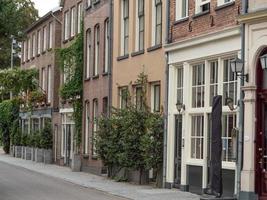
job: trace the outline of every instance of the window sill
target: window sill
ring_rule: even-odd
[[[225,8],[230,6],[235,5],[235,1],[231,1],[233,2],[229,2],[215,7],[215,11],[218,11]]]
[[[94,80],[99,78],[99,77],[98,73],[97,75],[95,75],[91,78]]]
[[[107,72],[104,72],[103,71],[102,76],[106,76],[110,73]]]
[[[148,52],[154,51],[159,49],[162,48],[162,44],[159,44],[155,45],[151,47],[148,48],[147,51]]]
[[[173,25],[175,25],[185,22],[189,20],[189,17],[184,17],[186,18],[182,18],[178,20],[177,19],[174,23],[173,21]]]
[[[140,50],[136,52],[131,53],[131,57],[133,57],[144,54],[144,49],[142,50]]]
[[[64,41],[63,39],[63,44],[66,44],[69,40],[70,39],[65,39]]]
[[[87,5],[86,10],[90,10],[92,8],[91,4],[90,6],[88,6]]]
[[[90,81],[90,77],[86,78],[83,80],[86,82]]]
[[[210,13],[210,10],[206,10],[208,11],[201,12],[196,14],[191,17],[194,19],[195,19],[202,16],[206,15]]]
[[[121,56],[117,57],[117,61],[122,61],[120,60],[128,59],[129,58],[129,54],[128,54]]]

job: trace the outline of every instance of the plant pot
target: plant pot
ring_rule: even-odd
[[[26,147],[25,150],[25,159],[27,160],[31,160],[32,150],[31,152],[31,147]]]
[[[47,164],[52,164],[52,150],[50,149],[44,149],[43,153],[44,157],[44,163]]]
[[[35,150],[35,162],[39,162],[37,163],[42,162],[44,161],[44,155],[43,151],[45,150],[37,148]]]
[[[21,158],[22,156],[22,147],[20,146],[15,146],[15,157],[17,158]]]
[[[35,151],[36,149],[32,147],[31,150],[31,160],[34,161],[35,161]]]
[[[138,184],[144,185],[149,183],[149,172],[146,170],[143,171],[141,175],[141,172],[138,170],[129,170],[128,173],[128,180],[131,182]]]
[[[71,165],[71,168],[73,172],[80,172],[81,170],[81,158],[80,154],[73,154]]]
[[[9,152],[10,156],[15,157],[15,146],[14,145],[10,145],[10,151]]]

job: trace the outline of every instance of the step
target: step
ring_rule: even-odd
[[[200,200],[238,200],[234,197],[223,197],[217,198],[213,196],[206,195],[202,195],[201,197],[200,195]]]

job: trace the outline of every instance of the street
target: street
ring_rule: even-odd
[[[75,185],[56,178],[51,177],[47,176],[24,169],[19,167],[13,166],[0,162],[0,200],[122,200],[125,198],[116,197],[94,189],[90,189]]]

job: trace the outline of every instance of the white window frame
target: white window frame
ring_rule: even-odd
[[[47,50],[47,26],[44,26],[43,29],[43,52]]]
[[[162,28],[163,22],[163,5],[162,0],[152,0],[152,35],[151,39],[152,37],[151,44],[152,46],[159,45],[162,43],[162,36],[163,32]],[[157,16],[159,13],[157,11],[157,6],[155,1],[160,1],[161,7],[161,23],[159,24],[157,24]],[[160,37],[160,41],[157,41],[157,26],[161,27]]]
[[[47,102],[50,103],[51,103],[52,99],[52,68],[50,64],[47,69],[47,76],[48,74],[47,81]]]
[[[69,26],[69,11],[66,11],[64,14],[64,40],[70,39],[69,38],[70,33]]]
[[[73,37],[75,36],[75,16],[76,8],[74,7],[72,7],[70,13],[71,14],[70,21],[70,36]]]
[[[94,35],[94,66],[93,75],[96,76],[98,75],[98,71],[100,60],[100,26],[99,24],[95,26]]]
[[[27,51],[27,60],[30,60],[31,56],[31,38],[28,38],[27,43],[27,48],[28,46]]]
[[[209,1],[211,0],[196,0],[195,3],[195,14],[201,13],[202,12],[201,7],[206,4],[211,2]]]
[[[180,20],[188,17],[188,0],[176,0],[176,20]],[[185,13],[184,15],[182,14]],[[184,6],[186,7],[183,7]]]
[[[160,83],[155,83],[151,85],[151,112],[160,112],[161,106],[161,87]],[[159,109],[155,110],[156,103],[155,105],[156,98],[159,98],[158,99],[158,108]],[[158,96],[156,97],[157,93],[156,92],[156,88],[159,89],[158,94]]]
[[[38,39],[37,44],[37,55],[40,55],[41,51],[41,30],[38,30],[37,35],[37,41]]]
[[[92,144],[92,155],[95,156],[97,155],[96,150],[96,148],[94,140],[98,130],[98,124],[97,119],[98,121],[98,116],[99,106],[98,99],[94,99],[93,102],[93,114],[92,112],[93,116],[92,115],[93,123],[93,130],[92,139],[93,137]]]
[[[91,7],[92,3],[92,0],[87,0],[86,4],[87,2],[87,7]]]
[[[108,73],[109,65],[109,59],[110,49],[109,49],[110,47],[109,42],[110,36],[109,36],[110,34],[109,29],[110,31],[109,26],[109,19],[106,19],[105,22],[105,42],[104,57],[104,66],[103,71],[104,73]]]
[[[236,1],[234,0],[217,0],[217,6],[222,6],[222,5],[230,3]]]
[[[129,52],[129,26],[130,28],[129,23],[129,0],[121,0],[121,48],[121,56],[127,55]],[[126,2],[127,2],[128,8],[128,15],[126,15],[125,10],[126,6]],[[128,24],[128,28],[126,33],[126,31],[126,24]]]
[[[47,74],[46,76],[46,70],[44,66],[41,70],[41,75],[42,77],[41,76],[42,80],[41,84],[42,82],[41,86],[42,90],[46,92],[47,88],[46,90],[46,78]]]
[[[89,131],[90,123],[89,125],[90,121],[90,103],[91,102],[87,101],[85,103],[85,136],[84,140],[85,138],[84,146],[85,144],[84,151],[84,152],[86,155],[89,154]]]
[[[83,11],[82,6],[82,2],[80,2],[77,7],[78,10],[77,15],[77,32],[78,34],[81,33],[81,27],[82,13]]]
[[[49,44],[48,48],[51,49],[52,49],[53,45],[53,22],[50,22],[49,25]]]
[[[92,47],[91,44],[92,40],[91,29],[88,29],[87,32],[87,38],[86,42],[87,42],[86,63],[86,70],[85,77],[86,79],[90,78],[90,74],[91,58],[91,51]]]
[[[145,0],[136,0],[136,30],[135,47],[135,51],[139,51],[144,50],[145,42]],[[141,10],[140,12],[139,7],[140,9],[139,5],[140,1],[143,1],[143,11]],[[143,22],[143,26],[141,30],[140,23],[141,19]],[[143,41],[140,40],[140,35],[142,34],[143,36]]]
[[[36,55],[36,36],[35,32],[32,36],[32,57],[34,58]]]
[[[127,92],[128,93],[128,88],[126,85],[125,87],[121,87],[119,90],[120,107],[122,109],[126,108],[128,104],[128,97],[127,96],[128,94],[126,94],[126,99],[124,99],[124,92]],[[125,100],[125,105],[123,105],[124,103]]]

